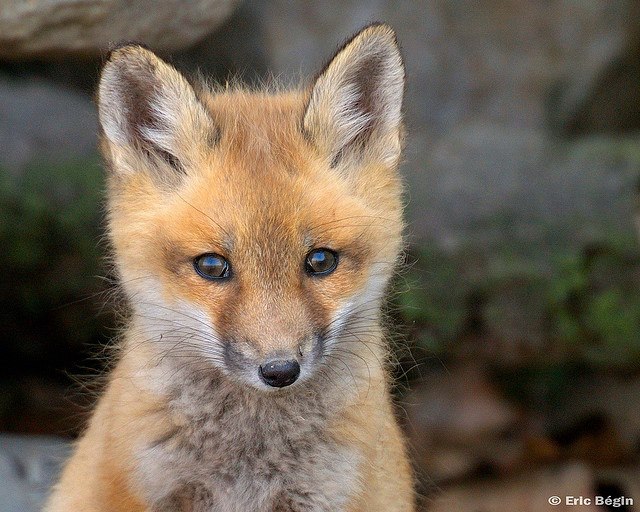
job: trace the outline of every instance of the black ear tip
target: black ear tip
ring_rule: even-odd
[[[144,43],[136,41],[123,41],[109,45],[104,61],[107,62],[111,60],[117,52],[126,48],[141,48],[150,51],[152,50]]]
[[[392,26],[385,22],[381,21],[372,21],[367,24],[363,26],[360,32],[370,29],[380,29],[389,32],[395,32]]]
[[[333,56],[330,58],[316,75],[314,79],[314,83],[321,75],[323,75],[335,58],[339,54],[357,40],[362,37],[364,37],[378,33],[389,38],[391,43],[397,48],[400,48],[395,31],[390,25],[384,22],[377,21],[373,21],[363,27],[353,35],[344,41],[337,49]]]

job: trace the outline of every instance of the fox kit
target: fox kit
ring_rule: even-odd
[[[91,419],[45,509],[49,512],[156,511],[234,512],[386,512],[414,510],[411,470],[391,402],[380,309],[386,287],[402,247],[401,187],[397,169],[402,143],[401,107],[405,72],[393,30],[384,24],[369,25],[343,46],[310,87],[297,91],[272,93],[191,85],[179,72],[139,45],[123,46],[111,52],[102,73],[98,94],[103,153],[108,169],[108,226],[118,273],[132,313],[122,338],[117,361]]]

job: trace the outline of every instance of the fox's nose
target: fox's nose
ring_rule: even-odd
[[[259,370],[260,376],[267,385],[274,387],[285,387],[290,385],[296,381],[300,373],[300,368],[299,363],[295,360],[272,360],[260,366]]]

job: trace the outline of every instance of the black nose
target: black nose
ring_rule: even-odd
[[[259,372],[261,377],[266,384],[273,387],[285,387],[290,385],[296,381],[300,373],[300,368],[299,363],[295,360],[271,360],[260,367]]]

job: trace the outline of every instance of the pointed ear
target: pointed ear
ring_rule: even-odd
[[[402,126],[401,111],[404,88],[404,66],[393,29],[383,24],[375,24],[365,28],[357,34],[340,49],[317,79],[312,89],[303,122],[304,129],[319,149],[327,155],[332,168],[365,158],[373,158],[390,165],[396,163],[400,155]]]
[[[186,172],[203,147],[215,139],[216,129],[208,113],[197,97],[193,88],[178,71],[160,59],[150,51],[138,45],[128,45],[116,49],[111,52],[103,69],[98,90],[98,102],[99,118],[111,162],[115,172],[133,172],[140,167],[140,160],[158,176],[164,180],[170,180]]]

